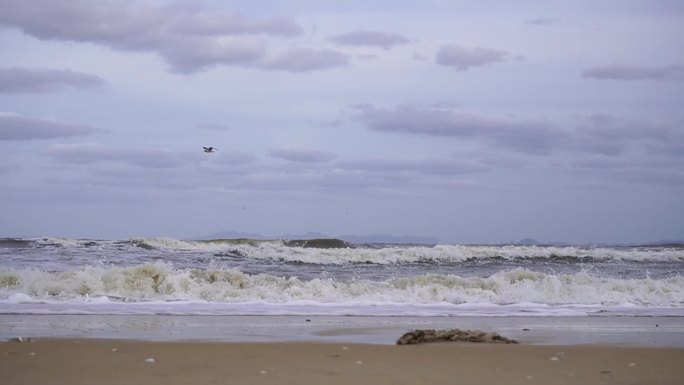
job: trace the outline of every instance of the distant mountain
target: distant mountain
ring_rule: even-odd
[[[315,232],[310,232],[303,234],[285,234],[274,236],[266,236],[262,234],[231,231],[222,231],[217,233],[191,238],[195,240],[228,239],[238,239],[242,238],[259,240],[272,239],[299,240],[324,239],[331,239],[335,238],[354,243],[379,243],[402,244],[437,244],[441,241],[436,238],[410,235],[402,236],[397,236],[385,234],[375,234],[363,236],[351,235],[331,236],[331,235]]]
[[[534,245],[539,245],[540,243],[540,242],[534,239],[530,238],[524,238],[526,239],[518,240],[520,241],[513,243],[516,245],[529,245],[527,246]]]

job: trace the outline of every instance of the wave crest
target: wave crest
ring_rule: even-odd
[[[381,265],[415,263],[432,264],[489,261],[520,261],[566,263],[578,263],[602,261],[657,262],[684,262],[684,247],[610,247],[501,245],[497,246],[475,245],[368,245],[353,244],[338,239],[282,240],[227,239],[203,241],[181,240],[170,238],[134,238],[124,241],[80,240],[53,238],[42,238],[33,240],[7,239],[0,240],[0,250],[9,253],[18,248],[44,248],[61,253],[87,254],[95,251],[101,255],[123,255],[127,253],[144,256],[149,250],[149,255],[162,256],[166,253],[179,251],[193,253],[206,257],[228,255],[257,260],[328,265],[361,264],[377,264]]]
[[[286,303],[294,301],[314,301],[320,303],[353,303],[368,302],[418,304],[441,303],[457,304],[470,303],[487,303],[501,305],[523,303],[535,303],[553,305],[581,304],[585,305],[628,304],[644,307],[657,306],[684,308],[684,277],[678,276],[660,279],[624,279],[599,277],[587,272],[555,275],[536,272],[521,268],[502,271],[488,277],[468,277],[434,274],[395,278],[387,281],[357,280],[342,280],[318,278],[309,280],[265,274],[249,274],[232,268],[177,269],[168,263],[158,262],[128,267],[98,267],[90,266],[62,272],[48,272],[31,269],[0,269],[0,301],[7,301],[10,297],[22,294],[38,300],[72,301],[102,296],[124,302],[195,300],[225,303],[260,301],[271,303]]]

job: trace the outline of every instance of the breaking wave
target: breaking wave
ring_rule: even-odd
[[[281,240],[228,239],[201,241],[180,240],[171,238],[136,238],[120,241],[82,240],[55,238],[27,239],[0,239],[0,248],[55,248],[63,250],[70,249],[80,252],[98,250],[105,250],[138,252],[195,252],[218,256],[227,255],[262,260],[328,265],[359,264],[446,263],[483,260],[501,260],[508,261],[525,260],[581,262],[600,261],[670,262],[684,262],[684,245],[629,247],[547,246],[493,245],[416,245],[356,244],[337,239]]]
[[[487,277],[466,277],[455,275],[428,274],[377,281],[361,279],[342,280],[331,278],[304,279],[266,274],[249,274],[233,268],[179,269],[169,263],[158,262],[126,267],[89,266],[58,272],[43,271],[32,268],[0,268],[0,303],[13,303],[25,301],[83,301],[101,297],[121,302],[170,301],[203,301],[232,304],[259,301],[270,303],[287,303],[295,301],[310,301],[325,304],[386,303],[419,304],[444,303],[450,304],[483,303],[498,305],[529,303],[552,305],[628,305],[640,307],[684,307],[684,277],[679,275],[660,279],[626,279],[599,277],[588,272],[569,274],[549,274],[518,268],[501,271]]]

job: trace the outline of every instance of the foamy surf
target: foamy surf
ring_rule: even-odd
[[[488,277],[465,277],[454,275],[422,275],[394,278],[383,282],[363,279],[341,280],[333,278],[317,278],[306,280],[269,274],[248,274],[235,269],[178,269],[167,263],[157,263],[126,267],[88,267],[58,272],[48,272],[31,269],[0,269],[0,304],[53,303],[89,303],[94,310],[99,302],[105,308],[112,304],[201,302],[226,305],[262,303],[285,305],[307,303],[348,307],[361,306],[421,306],[439,304],[448,307],[471,304],[499,306],[546,307],[569,307],[583,306],[649,308],[684,308],[684,277],[678,276],[660,279],[626,279],[599,277],[588,272],[555,275],[536,272],[520,268],[502,271]]]
[[[38,238],[29,240],[19,239],[0,239],[0,250],[13,249],[42,249],[46,252],[57,250],[57,254],[67,249],[74,253],[88,253],[95,254],[99,251],[113,250],[118,254],[126,253],[130,255],[147,252],[160,255],[171,253],[208,253],[219,257],[223,255],[261,260],[293,262],[326,265],[358,264],[447,263],[481,260],[504,260],[513,261],[524,260],[586,262],[597,261],[684,262],[684,245],[654,246],[625,246],[615,247],[591,246],[454,245],[381,245],[355,244],[337,240],[258,240],[248,239],[193,241],[164,238],[133,238],[125,241],[81,240],[57,238]]]
[[[677,245],[637,247],[417,245],[358,245],[336,240],[227,240],[191,241],[166,238],[136,238],[125,240],[78,240],[54,238],[0,239],[0,313],[192,314],[490,315],[562,315],[575,314],[684,315],[684,248]]]

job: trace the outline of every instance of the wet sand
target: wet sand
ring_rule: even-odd
[[[658,347],[668,346],[684,348],[684,317],[617,317],[613,316],[549,317],[414,317],[324,316],[274,316],[270,315],[256,316],[148,315],[48,315],[0,314],[0,341],[17,337],[56,338],[82,338],[163,341],[246,342],[305,342],[394,344],[399,336],[407,331],[417,329],[476,329],[497,333],[517,340],[524,344],[547,345],[596,344],[627,346]]]
[[[45,384],[130,384],[331,384],[554,384],[680,384],[684,375],[684,348],[607,346],[603,345],[509,345],[454,343],[439,343],[405,346],[370,344],[321,343],[311,342],[245,343],[175,342],[158,342],[105,339],[37,339],[31,342],[0,342],[0,377],[5,385]]]

